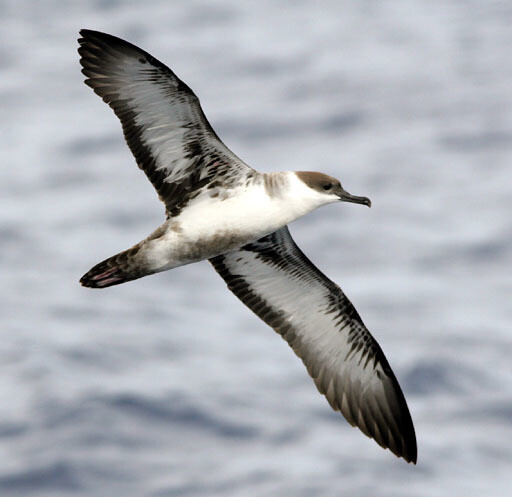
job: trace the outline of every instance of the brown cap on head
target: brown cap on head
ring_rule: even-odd
[[[338,180],[323,173],[307,171],[296,172],[296,176],[308,186],[312,189],[325,194],[330,195],[337,196],[340,200],[349,202],[358,203],[371,207],[371,201],[366,197],[361,197],[352,195],[345,191]]]
[[[323,186],[330,183],[331,185],[338,184],[339,186],[340,182],[337,179],[327,175],[319,172],[305,171],[299,171],[295,173],[301,180],[311,188],[316,190],[320,189],[323,190]]]

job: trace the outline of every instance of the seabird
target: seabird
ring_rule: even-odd
[[[287,224],[321,206],[340,201],[371,205],[368,198],[348,194],[337,179],[318,172],[288,172],[261,173],[251,168],[226,147],[209,124],[193,91],[166,66],[148,53],[132,44],[111,35],[85,29],[80,31],[79,48],[85,81],[112,109],[121,122],[125,139],[137,162],[155,188],[166,209],[166,221],[145,239],[132,247],[97,264],[81,278],[80,283],[85,287],[104,288],[191,263],[207,259],[237,297],[260,318],[282,336],[302,360],[318,388],[334,410],[341,412],[348,422],[407,462],[416,463],[417,451],[415,432],[406,402],[397,380],[381,348],[365,326],[357,311],[339,287],[316,268],[297,246],[291,236]]]

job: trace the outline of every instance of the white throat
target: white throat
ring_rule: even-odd
[[[294,171],[285,173],[287,174],[287,187],[285,196],[290,208],[297,212],[296,218],[300,217],[320,207],[338,201],[334,196],[327,195],[312,189],[299,178]]]

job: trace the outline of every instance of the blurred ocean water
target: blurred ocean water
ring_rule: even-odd
[[[512,198],[512,5],[506,2],[337,1],[311,2],[162,1],[26,2],[0,0],[0,198],[0,253],[2,298],[0,302],[0,495],[5,496],[291,496],[504,496],[512,494],[512,338],[511,334]],[[143,238],[163,220],[163,207],[124,144],[119,123],[108,107],[83,84],[76,51],[78,30],[83,27],[111,32],[142,47],[170,66],[198,94],[209,120],[229,147],[257,170],[321,170],[340,178],[350,192],[372,198],[372,210],[349,205],[326,207],[291,225],[292,234],[309,257],[346,291],[384,350],[404,390],[415,423],[419,448],[418,466],[410,466],[381,449],[332,412],[289,347],[230,294],[206,262],[97,292],[79,287],[78,278],[95,263]]]

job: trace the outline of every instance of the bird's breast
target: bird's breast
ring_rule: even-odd
[[[237,249],[277,230],[313,209],[306,204],[298,202],[295,197],[282,195],[269,195],[264,185],[250,188],[225,190],[218,195],[209,195],[208,191],[199,196],[182,209],[179,215],[170,218],[145,241],[145,251],[148,264],[159,271],[214,257]]]
[[[263,187],[255,187],[236,191],[226,196],[221,195],[214,197],[203,195],[185,207],[177,217],[170,219],[166,230],[176,249],[179,249],[183,257],[199,260],[208,258],[228,252],[260,238],[282,227],[298,217],[295,212],[282,198],[269,196]]]

